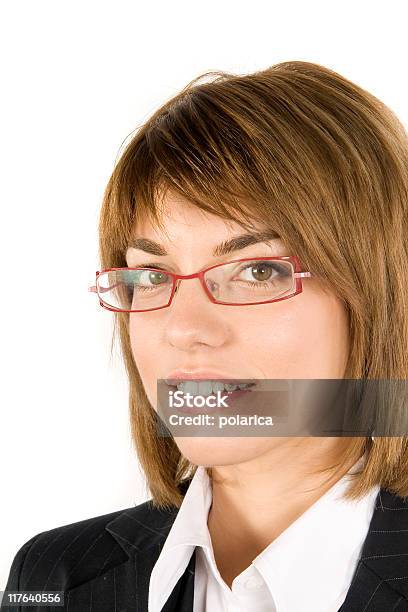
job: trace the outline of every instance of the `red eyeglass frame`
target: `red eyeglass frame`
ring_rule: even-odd
[[[88,287],[88,291],[93,292],[98,294],[100,305],[107,310],[115,312],[147,312],[162,309],[170,306],[172,302],[175,292],[180,280],[198,278],[207,296],[212,303],[233,306],[239,306],[254,305],[278,302],[295,296],[302,292],[303,288],[301,279],[307,277],[313,277],[312,273],[308,271],[301,271],[301,262],[297,256],[271,256],[269,257],[252,257],[233,260],[214,265],[192,274],[188,275],[181,275],[168,271],[153,267],[143,268],[138,267],[120,268],[108,268],[96,272],[96,276],[95,285]],[[288,261],[292,264],[294,269],[295,291],[289,295],[272,300],[266,300],[261,302],[241,303],[233,303],[217,301],[210,292],[204,280],[204,274],[210,270],[227,264],[248,261],[253,261],[259,259],[263,261],[280,260]],[[105,272],[120,270],[134,270],[139,269],[163,272],[167,275],[172,277],[172,288],[168,303],[162,306],[150,309],[128,310],[120,309],[108,306],[104,304],[98,292],[103,293],[102,287],[98,289],[98,277]]]

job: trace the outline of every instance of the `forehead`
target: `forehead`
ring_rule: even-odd
[[[237,220],[223,218],[210,212],[204,211],[178,194],[169,191],[163,199],[158,208],[160,219],[160,225],[145,216],[137,221],[133,229],[132,238],[142,237],[151,239],[161,243],[171,245],[175,248],[182,246],[186,247],[190,242],[197,247],[202,244],[211,245],[227,238],[238,234],[256,232],[268,232],[269,237],[279,242],[279,235],[259,222],[255,219],[245,219],[244,225]]]
[[[142,234],[153,233],[162,237],[167,234],[169,235],[181,232],[187,233],[196,231],[205,226],[211,226],[213,229],[227,231],[239,228],[239,224],[235,221],[224,219],[216,215],[203,210],[181,196],[172,194],[166,196],[158,209],[161,223],[163,230],[157,224],[146,217],[138,221],[134,228],[135,234]]]

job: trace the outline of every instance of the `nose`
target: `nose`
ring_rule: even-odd
[[[195,277],[196,278],[182,279],[177,279],[174,293],[173,300],[176,299],[176,295],[180,294],[181,292],[184,294],[189,291],[191,291],[191,297],[198,293],[204,298],[204,301],[208,301],[208,297],[201,282],[199,278]],[[209,278],[204,281],[208,289],[213,293],[214,286],[217,284]],[[184,289],[181,288],[186,286],[186,288]]]
[[[172,302],[168,310],[168,317],[166,323],[165,332],[167,340],[171,345],[182,350],[190,350],[197,345],[206,345],[214,347],[220,347],[227,341],[230,330],[225,310],[226,306],[214,304],[208,298],[198,278],[178,280]]]

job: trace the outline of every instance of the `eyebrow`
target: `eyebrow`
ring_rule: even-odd
[[[235,251],[243,249],[251,245],[269,241],[279,239],[280,235],[274,231],[268,231],[264,232],[248,233],[236,236],[228,240],[222,242],[213,249],[213,256],[217,257],[225,255]],[[128,247],[144,251],[153,255],[162,256],[168,255],[164,247],[158,243],[148,238],[139,237],[131,240]]]

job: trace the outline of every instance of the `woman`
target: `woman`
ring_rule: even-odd
[[[404,436],[224,436],[164,435],[158,432],[158,382],[216,381],[251,379],[408,379],[408,136],[392,112],[375,97],[326,67],[294,60],[242,77],[221,72],[206,82],[195,80],[153,114],[127,145],[107,185],[100,218],[100,269],[95,287],[102,306],[114,311],[130,385],[130,415],[133,440],[153,498],[138,506],[36,534],[17,552],[6,589],[65,591],[65,610],[177,612],[248,610],[287,612],[408,611],[408,448]],[[284,266],[286,293],[275,279]],[[395,406],[388,404],[385,419],[392,424]],[[234,281],[233,287],[223,283],[226,277]]]

